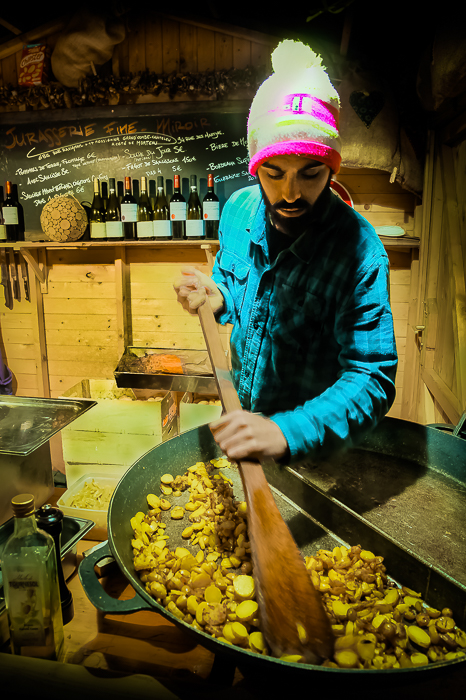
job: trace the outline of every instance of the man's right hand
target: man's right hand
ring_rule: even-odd
[[[175,281],[173,286],[176,293],[178,302],[191,314],[197,314],[197,309],[205,302],[207,298],[214,313],[222,308],[224,304],[224,298],[217,286],[208,275],[191,266],[188,266],[181,269],[182,276]]]

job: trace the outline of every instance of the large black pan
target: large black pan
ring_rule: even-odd
[[[207,425],[202,426],[163,443],[146,454],[129,469],[119,482],[110,503],[108,515],[108,543],[93,555],[84,559],[79,568],[79,573],[84,590],[95,607],[106,614],[124,614],[146,609],[155,610],[197,638],[198,642],[219,656],[226,655],[246,675],[251,668],[255,674],[289,673],[296,674],[316,673],[338,684],[340,677],[357,676],[359,688],[362,681],[374,682],[374,675],[381,683],[404,684],[420,681],[464,664],[460,659],[417,668],[382,670],[345,670],[290,663],[259,655],[219,641],[181,621],[157,603],[145,590],[133,566],[131,518],[139,511],[147,511],[146,494],[159,491],[160,478],[164,473],[181,474],[194,463],[216,458],[221,454]],[[466,600],[466,587],[437,571],[429,564],[372,525],[362,516],[327,495],[306,476],[306,471],[263,466],[270,484],[278,486],[282,493],[287,493],[287,485],[292,484],[287,498],[274,489],[274,495],[280,510],[303,554],[310,554],[320,548],[330,548],[343,542],[362,545],[390,558],[394,565],[398,559],[401,583],[421,591],[424,598],[429,584],[424,585],[423,575],[428,583],[436,580],[430,589],[431,597],[449,595],[448,605],[458,611],[457,624],[463,623]],[[452,472],[455,481],[466,464],[465,441],[422,426],[386,418],[360,449],[348,453],[346,462],[353,461],[356,471],[364,453],[370,453],[376,465],[388,455],[399,455],[403,449],[409,459],[400,466],[404,473],[412,464],[413,482],[428,469],[428,459],[443,459],[447,472]],[[136,591],[135,599],[119,601],[107,596],[96,577],[93,566],[111,554]],[[331,520],[323,528],[304,512],[306,503],[319,512],[317,517],[321,523],[327,517]],[[341,526],[341,532],[337,534],[331,524]],[[342,514],[336,518],[332,513],[334,507]],[[427,598],[429,603],[434,606],[438,601]],[[421,529],[426,527],[426,522],[418,524]],[[235,479],[235,492],[240,480]],[[311,502],[306,496],[312,491]],[[227,470],[230,477],[234,470]]]

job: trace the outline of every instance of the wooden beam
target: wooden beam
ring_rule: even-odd
[[[119,358],[124,354],[125,348],[132,345],[131,299],[129,266],[127,262],[127,256],[125,246],[118,246],[115,250],[115,277],[117,326],[117,344]]]
[[[443,145],[440,149],[441,168],[444,194],[444,199],[446,206],[448,225],[449,256],[451,273],[450,282],[453,306],[452,311],[452,317],[455,345],[455,362],[457,378],[458,397],[461,407],[466,403],[466,289],[465,272],[463,268],[463,255],[461,235],[461,225],[457,198],[454,162],[452,148]]]
[[[21,34],[0,46],[0,60],[6,58],[11,55],[22,49],[24,44],[33,43],[44,39],[48,36],[62,30],[69,20],[69,16],[65,16],[53,20],[33,30]]]
[[[457,398],[441,378],[434,370],[423,368],[421,370],[421,378],[436,401],[444,412],[448,417],[452,424],[456,425],[462,414],[462,408]]]
[[[10,31],[14,34],[18,35],[22,33],[20,29],[17,28],[10,23],[6,20],[2,18],[0,18],[0,24]]]
[[[50,398],[50,386],[46,336],[43,297],[41,289],[41,284],[35,273],[32,275],[32,268],[29,275],[30,285],[30,296],[32,307],[32,312],[31,316],[34,339],[34,345],[37,381],[39,396],[46,398]]]
[[[281,37],[277,37],[256,31],[240,27],[215,20],[207,20],[195,15],[174,15],[166,13],[154,12],[149,15],[169,19],[180,23],[191,24],[206,29],[226,34],[230,36],[249,40],[253,42],[270,46],[281,41]]]
[[[411,264],[411,274],[409,303],[405,357],[405,369],[402,393],[401,408],[401,419],[417,421],[417,391],[419,372],[419,358],[420,354],[413,328],[417,323],[417,305],[419,289],[419,260],[413,260]]]

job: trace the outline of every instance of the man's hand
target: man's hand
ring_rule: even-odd
[[[272,420],[260,415],[241,410],[237,410],[227,414],[209,425],[215,440],[222,450],[230,459],[237,460],[250,458],[260,460],[266,458],[280,459],[287,452],[288,444],[281,430]]]
[[[178,302],[191,314],[197,314],[197,309],[205,302],[207,298],[214,313],[222,308],[224,304],[224,298],[217,286],[208,275],[191,266],[188,266],[181,269],[182,275],[174,283],[174,289],[177,295]]]

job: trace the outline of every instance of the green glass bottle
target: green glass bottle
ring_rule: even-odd
[[[174,176],[174,191],[171,197],[169,206],[172,229],[172,239],[186,239],[186,201],[180,190],[180,176],[176,173]]]
[[[100,184],[98,179],[94,177],[94,196],[89,214],[90,234],[90,240],[106,240],[105,212],[103,200],[100,191]]]
[[[137,203],[135,198],[132,193],[131,178],[125,175],[124,182],[124,195],[122,199],[120,207],[121,213],[121,219],[123,223],[124,236],[126,240],[132,240],[136,239],[137,207]]]
[[[153,212],[153,218],[154,238],[157,240],[171,240],[171,231],[169,209],[164,189],[163,176],[157,176],[157,194],[154,205]]]
[[[1,565],[5,598],[9,624],[11,650],[13,654],[53,660],[62,660],[64,644],[63,623],[54,540],[50,535],[38,529],[34,509],[34,496],[30,494],[20,494],[11,500],[14,516],[14,531],[7,541],[2,554]]]
[[[153,231],[152,214],[152,209],[148,195],[147,188],[147,177],[141,177],[141,185],[140,194],[137,207],[137,239],[153,239],[154,235]]]
[[[197,189],[197,179],[196,175],[190,175],[190,195],[188,199],[187,209],[186,232],[186,239],[190,240],[201,239],[205,238],[204,231],[204,226],[202,214],[202,208]]]
[[[109,195],[106,212],[106,232],[108,241],[113,241],[124,240],[123,224],[121,220],[120,205],[116,192],[115,185],[115,178],[109,178]]]
[[[206,239],[218,239],[219,217],[219,199],[214,190],[214,183],[213,174],[208,173],[207,192],[203,200],[203,216],[205,227],[205,233]]]

